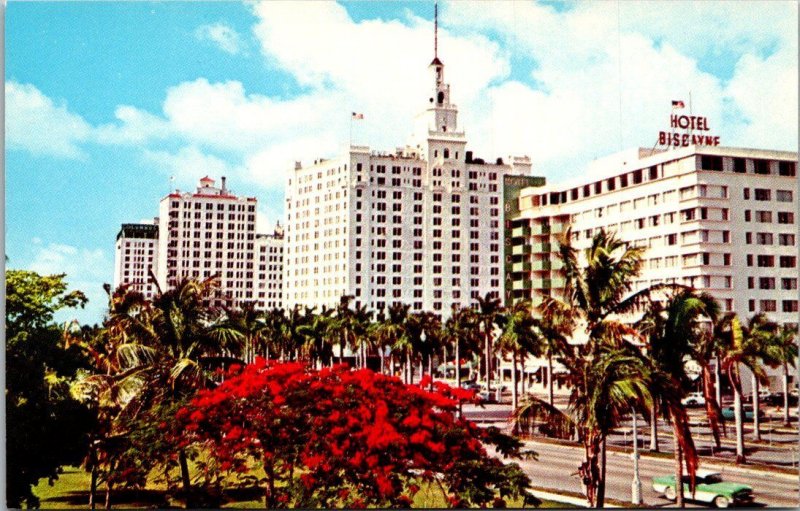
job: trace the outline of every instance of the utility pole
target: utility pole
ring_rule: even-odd
[[[632,495],[631,500],[632,504],[638,505],[642,503],[641,490],[641,482],[639,474],[639,462],[638,439],[638,432],[636,410],[632,408],[633,449],[632,451],[633,469],[634,473],[631,488]]]

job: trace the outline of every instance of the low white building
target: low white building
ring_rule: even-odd
[[[579,252],[590,245],[592,236],[601,229],[615,233],[622,241],[644,248],[642,272],[635,283],[635,290],[661,283],[676,283],[691,286],[715,296],[724,312],[734,312],[745,321],[757,313],[765,313],[772,321],[797,327],[798,321],[798,202],[797,153],[739,148],[691,146],[667,151],[633,150],[596,162],[587,174],[570,182],[523,190],[519,197],[519,213],[512,221],[512,267],[513,297],[539,303],[544,295],[558,295],[563,289],[564,283],[557,251],[561,236],[571,227],[573,245]]]

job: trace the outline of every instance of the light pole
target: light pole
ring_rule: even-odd
[[[641,492],[641,481],[639,475],[639,463],[638,440],[638,432],[636,410],[632,408],[633,449],[632,451],[633,469],[634,473],[631,488],[632,495],[631,500],[632,504],[638,505],[642,503]]]

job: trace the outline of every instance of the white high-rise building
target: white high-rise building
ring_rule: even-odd
[[[142,293],[146,299],[152,299],[156,293],[156,287],[153,283],[150,274],[156,274],[156,269],[158,246],[158,219],[156,218],[152,224],[123,224],[116,238],[115,251],[114,289],[123,284],[128,284],[132,290]]]
[[[246,302],[255,302],[258,308],[273,308],[283,306],[281,293],[283,236],[280,224],[271,235],[259,235],[255,232],[257,201],[252,197],[238,197],[226,188],[225,176],[219,188],[213,179],[204,176],[195,192],[174,191],[160,201],[159,216],[152,225],[124,224],[117,237],[114,285],[129,284],[149,298],[155,296],[157,287],[150,277],[150,270],[156,277],[159,286],[164,292],[183,278],[205,279],[214,276],[220,277],[221,297],[217,304],[237,305]]]
[[[692,146],[684,148],[657,152],[641,149],[615,155],[597,163],[588,174],[572,182],[524,189],[519,196],[519,215],[514,219],[513,266],[514,297],[539,301],[541,296],[562,291],[564,283],[557,254],[559,235],[571,227],[573,246],[579,250],[589,246],[593,235],[600,229],[615,232],[622,241],[645,248],[641,273],[636,283],[636,290],[660,283],[684,284],[709,293],[718,300],[723,310],[735,312],[744,320],[761,311],[778,323],[796,325],[798,321],[798,202],[797,154],[790,152],[720,147]]]
[[[270,310],[283,308],[283,263],[284,237],[283,228],[278,224],[272,234],[256,234],[257,280],[256,292],[257,308]]]
[[[284,301],[286,305],[335,306],[342,295],[353,295],[355,303],[377,311],[396,302],[410,305],[414,311],[428,310],[447,315],[452,304],[470,305],[476,297],[491,293],[499,298],[503,293],[504,178],[512,174],[526,176],[532,171],[529,157],[515,157],[488,163],[467,152],[467,137],[458,124],[458,109],[450,100],[450,88],[444,79],[444,65],[436,56],[430,64],[431,90],[427,108],[416,117],[410,143],[392,153],[375,152],[364,146],[351,146],[345,155],[332,159],[319,159],[304,167],[299,161],[287,181],[284,275]]]
[[[219,274],[222,294],[228,302],[238,303],[255,300],[256,271],[255,266],[255,229],[257,200],[253,197],[238,197],[227,190],[224,176],[220,187],[215,187],[215,181],[207,176],[202,178],[195,192],[175,191],[162,199],[159,208],[158,283],[165,290],[179,280],[185,278],[203,279]]]

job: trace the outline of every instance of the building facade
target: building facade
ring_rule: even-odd
[[[762,312],[781,324],[798,324],[798,284],[797,153],[718,147],[691,146],[685,148],[656,152],[641,149],[614,156],[602,162],[587,177],[569,183],[522,190],[519,199],[520,214],[512,221],[515,236],[512,240],[514,297],[540,301],[542,296],[560,293],[564,284],[557,252],[560,238],[570,227],[573,246],[579,250],[589,246],[593,235],[601,229],[614,232],[623,241],[645,249],[641,274],[635,284],[636,291],[658,283],[679,283],[708,292],[718,300],[723,311],[736,313],[743,319]]]
[[[152,299],[156,294],[156,287],[149,275],[156,273],[156,268],[158,249],[158,219],[156,218],[152,224],[123,224],[116,238],[115,251],[114,289],[123,284],[129,285],[132,290],[142,293],[148,299]]]
[[[284,239],[283,228],[278,224],[272,234],[256,234],[257,275],[256,292],[257,307],[262,310],[283,309],[283,261]]]
[[[254,301],[259,308],[281,308],[282,249],[283,235],[279,228],[271,235],[256,235],[256,220],[257,202],[255,198],[237,196],[227,189],[224,176],[219,187],[215,186],[215,179],[204,177],[194,192],[175,191],[162,199],[159,206],[159,216],[153,225],[124,224],[117,238],[115,268],[115,285],[132,284],[136,290],[144,290],[146,297],[151,298],[156,294],[157,286],[148,276],[151,269],[160,288],[165,291],[184,278],[204,279],[218,275],[221,293],[216,305],[235,305]]]
[[[446,316],[453,304],[468,306],[478,297],[503,295],[504,176],[530,174],[531,165],[529,157],[515,157],[487,162],[466,151],[467,137],[458,124],[458,109],[450,100],[450,87],[444,80],[444,66],[437,56],[429,66],[432,89],[427,108],[416,117],[410,142],[392,153],[380,153],[363,146],[351,146],[345,156],[328,160],[322,159],[304,167],[299,161],[288,179],[286,191],[286,249],[284,263],[284,298],[286,305],[335,306],[343,295],[353,295],[355,303],[377,311],[397,303],[409,304],[413,311],[429,310]]]

